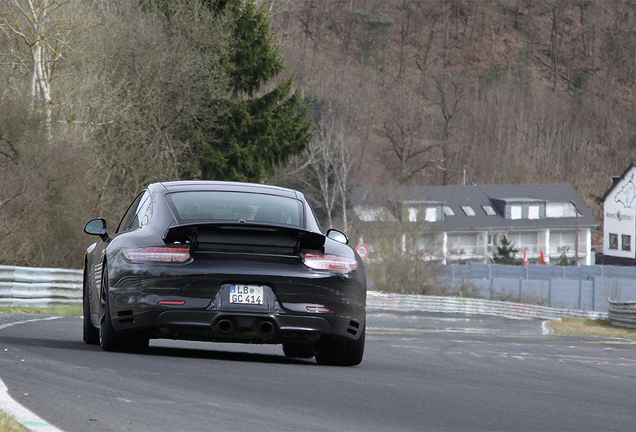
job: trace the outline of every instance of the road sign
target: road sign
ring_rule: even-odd
[[[356,252],[360,255],[361,258],[367,258],[369,255],[369,249],[366,245],[362,244],[360,244],[355,248]]]

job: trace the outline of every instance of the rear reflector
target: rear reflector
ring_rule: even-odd
[[[160,300],[162,301],[158,301],[157,304],[162,305],[174,305],[178,306],[186,304],[185,303],[185,301],[180,301],[164,300]]]
[[[312,269],[323,270],[348,271],[352,271],[357,269],[357,261],[354,259],[332,255],[328,255],[306,254],[303,259],[304,264]]]
[[[181,263],[190,259],[190,254],[189,249],[181,248],[157,247],[148,247],[150,248],[129,249],[123,251],[124,258],[129,261],[136,262],[176,262]]]
[[[311,306],[307,306],[306,308],[308,312],[325,313],[329,313],[333,312],[332,310],[326,307]]]

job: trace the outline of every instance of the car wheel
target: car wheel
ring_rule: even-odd
[[[316,354],[316,350],[314,344],[283,343],[283,351],[285,356],[291,358],[306,358],[308,359],[314,357]]]
[[[139,334],[131,334],[121,333],[116,330],[113,325],[110,310],[110,302],[108,294],[108,283],[107,268],[104,266],[102,277],[101,302],[101,311],[100,318],[101,324],[99,334],[99,344],[104,351],[114,351],[141,352],[145,351],[149,345],[149,338]]]
[[[330,337],[325,338],[320,341],[317,348],[316,359],[317,363],[321,365],[346,366],[354,366],[360,364],[363,357],[365,341],[365,327],[363,325],[359,339],[356,341],[334,339]]]
[[[83,290],[83,340],[86,344],[93,345],[98,345],[100,341],[99,335],[99,331],[92,323],[91,318],[90,301],[87,284],[87,276],[85,273],[84,277]]]

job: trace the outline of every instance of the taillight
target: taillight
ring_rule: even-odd
[[[328,255],[306,254],[303,259],[304,264],[312,269],[323,270],[348,271],[352,271],[357,269],[357,261],[354,259],[332,255]]]
[[[158,247],[149,247],[147,248],[129,249],[123,251],[123,255],[126,260],[134,262],[174,262],[181,263],[190,259],[190,254],[189,249],[180,248]]]

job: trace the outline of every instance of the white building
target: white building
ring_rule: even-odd
[[[504,235],[518,251],[517,257],[521,259],[525,256],[529,262],[539,262],[542,253],[552,264],[558,263],[565,257],[569,262],[584,265],[593,265],[591,249],[591,230],[598,224],[569,184],[551,184],[547,185],[520,185],[444,186],[386,188],[360,188],[352,190],[351,201],[355,214],[360,240],[368,243],[373,234],[395,232],[394,226],[418,225],[416,242],[428,259],[450,264],[460,262],[489,262]],[[372,249],[374,244],[367,244]]]
[[[602,198],[604,213],[604,230],[603,263],[609,265],[627,265],[632,266],[636,265],[634,239],[636,228],[635,221],[636,209],[636,165],[631,164],[620,177],[612,177],[613,184]]]

